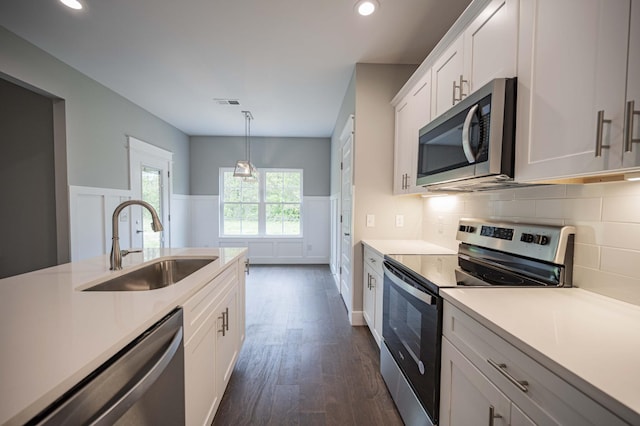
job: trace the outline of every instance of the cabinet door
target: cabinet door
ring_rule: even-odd
[[[629,45],[628,69],[627,76],[627,93],[626,102],[634,101],[634,110],[640,110],[640,0],[632,0],[631,5],[631,11]],[[640,144],[633,143],[631,152],[624,152],[623,167],[635,167],[640,166]],[[640,139],[640,116],[635,116],[631,127],[630,125],[632,139]]]
[[[442,341],[441,380],[440,426],[463,426],[483,424],[508,425],[511,408],[511,401],[501,392],[444,337]]]
[[[233,371],[234,365],[239,352],[239,339],[240,325],[238,315],[238,290],[237,286],[233,286],[221,302],[214,309],[214,314],[217,318],[216,323],[216,385],[219,395],[223,394]]]
[[[411,110],[410,101],[411,95],[409,94],[396,106],[395,117],[395,126],[394,159],[394,175],[393,194],[403,194],[407,192],[407,188],[408,174],[410,169],[411,157],[411,151],[406,148],[410,147],[411,135]],[[417,135],[416,137],[416,146],[417,144]]]
[[[375,273],[369,265],[365,263],[363,272],[363,315],[372,333],[375,334],[375,307],[376,303],[375,296],[376,289],[375,288]]]
[[[534,426],[537,424],[523,413],[517,406],[512,404],[511,409],[510,426]]]
[[[516,176],[517,180],[532,180],[563,177],[619,168],[622,160],[622,129],[625,89],[628,33],[630,2],[625,0],[521,0],[519,29]],[[602,156],[596,156],[597,123],[598,113],[604,110],[604,119],[612,121],[602,126],[602,143],[611,147],[602,150]]]
[[[510,78],[516,76],[517,43],[518,1],[514,0],[493,0],[469,26],[464,33],[464,78],[469,81],[471,93],[480,88],[495,78]]]
[[[213,419],[214,412],[219,403],[220,395],[217,390],[216,381],[216,317],[212,313],[207,318],[196,331],[185,347],[185,409],[186,425],[202,425]]]
[[[461,98],[461,91],[464,96],[469,94],[469,84],[463,83],[461,88],[458,86],[463,78],[464,61],[463,57],[464,41],[462,34],[435,62],[432,68],[432,88],[431,115],[433,119],[449,109]]]

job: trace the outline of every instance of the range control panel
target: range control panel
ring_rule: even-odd
[[[563,226],[541,225],[525,223],[511,223],[477,219],[460,219],[457,235],[459,241],[470,244],[556,263],[562,263],[569,239],[575,234],[575,228],[570,226]]]

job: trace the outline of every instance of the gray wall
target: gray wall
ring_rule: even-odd
[[[3,204],[0,215],[0,278],[16,275],[57,264],[57,250],[53,118],[53,100],[8,82],[0,79],[0,188]]]
[[[0,75],[24,82],[50,95],[66,100],[66,128],[68,171],[68,183],[73,185],[121,189],[129,189],[129,172],[126,135],[130,135],[174,153],[173,191],[178,194],[189,194],[189,140],[187,135],[107,88],[0,26]]]
[[[251,137],[251,160],[257,168],[296,168],[303,169],[304,186],[303,190],[304,196],[328,196],[330,189],[330,172],[331,140],[327,138],[288,138],[266,137]],[[191,195],[219,195],[219,167],[234,167],[236,160],[245,159],[245,137],[206,136],[190,137]]]

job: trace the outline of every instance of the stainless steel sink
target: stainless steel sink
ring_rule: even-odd
[[[217,256],[205,258],[178,258],[161,260],[123,274],[105,281],[83,290],[84,291],[146,291],[165,287],[176,283],[217,259]]]

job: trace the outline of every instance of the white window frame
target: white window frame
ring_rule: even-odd
[[[235,168],[229,167],[223,167],[219,169],[219,239],[298,239],[303,238],[304,208],[304,186],[303,182],[304,176],[303,169],[285,168],[262,168],[258,169],[259,194],[258,209],[258,234],[254,235],[236,234],[224,234],[224,172],[233,172]],[[266,205],[271,203],[266,203],[266,183],[265,172],[300,172],[300,233],[296,235],[266,235]]]

